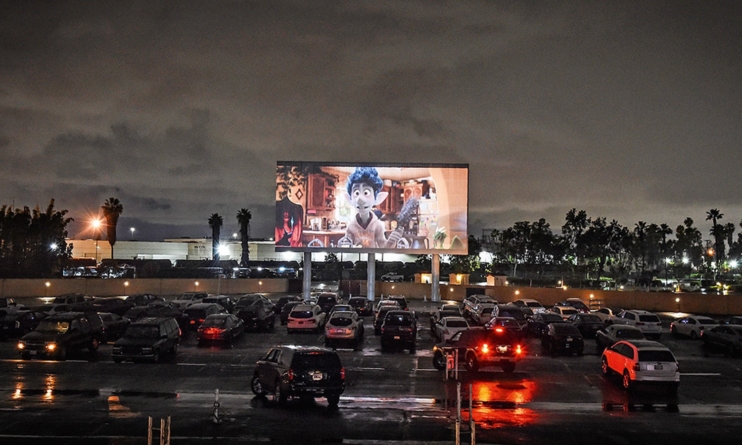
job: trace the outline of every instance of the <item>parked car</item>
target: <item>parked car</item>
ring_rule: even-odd
[[[202,302],[202,300],[208,296],[208,294],[204,292],[186,292],[171,302],[174,304],[174,305],[182,309],[184,309],[190,305]]]
[[[340,297],[335,293],[331,293],[325,292],[320,294],[317,298],[317,305],[319,305],[323,313],[329,313],[333,306],[341,302]]]
[[[361,316],[373,315],[373,303],[365,297],[359,296],[349,298],[348,304],[353,307],[356,312]]]
[[[242,320],[244,325],[244,330],[265,331],[269,331],[274,329],[276,316],[274,310],[263,302],[259,300],[255,300],[250,304],[240,304],[235,307],[232,313]]]
[[[391,294],[393,295],[388,295],[388,297],[384,300],[387,300],[396,301],[399,305],[402,310],[409,310],[407,298],[403,295],[399,295]]]
[[[168,355],[174,357],[177,351],[181,333],[178,323],[173,317],[146,317],[129,324],[123,336],[114,343],[112,351],[112,358],[115,363],[120,363],[125,360],[137,361],[142,360],[158,363],[164,357]]]
[[[270,349],[266,355],[257,362],[251,382],[251,389],[256,396],[261,397],[272,393],[275,401],[279,404],[285,404],[289,397],[326,397],[329,407],[334,408],[338,406],[340,397],[345,388],[345,371],[337,353],[331,349],[309,346],[278,346]]]
[[[554,323],[568,323],[560,315],[550,311],[546,312],[535,314],[527,320],[527,330],[531,335],[539,338],[543,336],[549,324]]]
[[[623,340],[604,350],[601,359],[601,368],[603,375],[607,376],[615,372],[622,377],[622,386],[627,390],[632,390],[639,383],[666,384],[670,393],[676,393],[680,382],[679,366],[675,357],[667,347],[655,341],[643,340]]]
[[[0,337],[13,337],[22,336],[34,330],[42,320],[49,316],[47,313],[40,311],[25,309],[13,311],[8,312],[0,318]],[[4,309],[0,312],[4,312]]]
[[[694,340],[701,337],[703,330],[718,326],[720,325],[717,321],[705,316],[691,315],[674,320],[670,325],[670,330],[673,335],[678,336],[680,335],[689,337]]]
[[[578,313],[569,317],[567,321],[576,326],[584,338],[594,338],[597,332],[604,327],[602,320],[596,315],[589,313]]]
[[[401,310],[401,308],[397,302],[393,300],[381,300],[377,306],[374,316],[374,335],[379,336],[381,333],[381,327],[383,323],[386,313],[391,310]]]
[[[298,295],[291,295],[287,296],[281,296],[276,302],[274,306],[274,311],[276,315],[280,315],[282,310],[287,303],[292,302],[302,302],[303,300],[302,296]]]
[[[392,272],[388,272],[388,273],[381,275],[380,280],[384,282],[400,282],[404,281],[404,276],[401,274],[394,273]]]
[[[116,297],[110,297],[102,298],[97,297],[93,298],[87,299],[84,302],[71,304],[70,309],[71,311],[82,312],[104,312],[113,313],[119,315],[123,315],[135,305],[131,302],[129,302],[122,298]]]
[[[13,297],[0,297],[0,309],[6,313],[8,313],[27,308],[24,305],[17,303]]]
[[[486,343],[486,340],[489,336],[489,331],[481,327],[472,327],[466,330],[459,331],[450,338],[433,346],[433,366],[439,370],[446,370],[446,364],[447,356],[458,354],[458,359],[460,364],[464,363],[466,351],[470,348],[473,348]]]
[[[494,306],[493,317],[509,317],[513,318],[518,322],[522,329],[527,329],[527,320],[525,315],[519,307],[511,303],[499,303]]]
[[[489,330],[495,329],[499,327],[509,330],[513,336],[519,340],[523,339],[527,330],[522,327],[515,318],[509,317],[493,317],[486,325],[485,323],[485,328]]]
[[[732,316],[722,320],[720,324],[729,325],[742,325],[742,316]]]
[[[53,315],[41,320],[36,329],[24,335],[20,340],[17,345],[21,358],[25,360],[35,357],[45,357],[65,360],[69,352],[87,349],[92,353],[97,350],[102,340],[103,332],[103,323],[99,315],[94,313],[68,312]]]
[[[233,297],[225,295],[210,295],[202,300],[202,303],[214,303],[218,304],[223,307],[226,311],[230,313],[234,310],[236,303],[235,299]]]
[[[614,317],[607,320],[606,324],[621,324],[634,326],[638,327],[647,338],[651,338],[657,340],[661,337],[662,330],[661,321],[656,314],[643,310],[623,310]]]
[[[243,334],[245,330],[245,324],[242,319],[233,314],[225,313],[220,314],[214,314],[208,315],[197,329],[197,337],[199,345],[205,344],[207,342],[221,342],[231,344],[237,338]]]
[[[447,302],[442,305],[436,310],[431,313],[430,318],[430,324],[431,332],[434,328],[434,325],[441,319],[445,317],[463,317],[463,315],[460,306],[455,302]]]
[[[121,337],[131,322],[128,318],[123,317],[117,314],[108,312],[99,312],[98,315],[100,316],[104,326],[104,331],[103,340],[106,342],[113,342]]]
[[[41,312],[44,312],[49,315],[53,315],[59,313],[72,311],[70,305],[65,304],[61,304],[47,303],[48,304],[36,305],[31,307],[27,309],[29,309]]]
[[[462,308],[462,312],[464,317],[469,317],[473,308],[482,303],[487,302],[493,304],[497,304],[497,300],[487,295],[481,294],[475,294],[469,296],[464,299]]]
[[[584,340],[582,335],[575,325],[568,323],[550,323],[541,339],[541,344],[544,351],[548,351],[553,357],[559,354],[571,354],[583,355],[584,349]]]
[[[268,298],[263,295],[259,294],[246,294],[239,298],[236,303],[233,311],[243,306],[249,306],[255,304],[261,304],[265,306],[269,311],[275,312],[275,306],[273,302]]]
[[[75,293],[66,294],[55,297],[52,301],[53,304],[60,304],[73,305],[79,303],[83,303],[89,300],[92,300],[93,297],[87,295]]]
[[[226,309],[215,303],[194,303],[184,309],[184,313],[188,316],[189,320],[188,325],[189,329],[197,330],[206,317],[213,314],[217,314],[226,313]]]
[[[596,342],[597,348],[601,351],[606,348],[611,346],[617,342],[623,340],[642,340],[646,338],[640,329],[634,326],[624,325],[612,325],[603,328],[596,333]]]
[[[522,310],[522,311],[527,308],[531,313],[527,315],[532,315],[536,313],[546,312],[547,310],[540,302],[534,299],[518,299],[512,302]],[[526,313],[524,310],[524,314]]]
[[[495,305],[491,303],[481,303],[474,307],[470,313],[470,317],[473,323],[479,325],[483,326],[492,319],[494,315]]]
[[[591,311],[591,313],[599,317],[605,325],[607,321],[613,317],[622,310],[615,310],[611,308],[603,307],[596,310]]]
[[[126,297],[125,301],[130,302],[135,306],[145,306],[157,302],[163,302],[167,301],[162,297],[152,294],[148,294],[136,294]]]
[[[578,298],[567,298],[567,299],[556,304],[559,306],[570,306],[574,308],[579,312],[584,313],[589,313],[590,311],[589,307],[582,300]]]
[[[464,361],[467,371],[476,373],[479,369],[491,366],[501,367],[505,373],[510,373],[514,372],[517,362],[521,360],[524,350],[516,337],[508,330],[501,327],[495,327],[494,329],[486,330],[487,335],[482,342],[475,344],[470,344],[467,348],[464,357]]]
[[[355,311],[333,311],[324,327],[325,335],[324,345],[328,347],[336,347],[343,344],[349,345],[355,349],[359,346],[364,336],[364,330],[363,319],[359,317]]]
[[[291,311],[297,306],[305,303],[302,301],[288,301],[283,307],[280,314],[280,321],[281,325],[286,325]]]
[[[742,351],[742,325],[721,325],[701,331],[700,337],[706,350],[719,350],[723,351],[730,356],[739,355]]]
[[[566,321],[569,317],[580,312],[577,309],[571,306],[565,305],[555,305],[549,310],[552,312],[562,317],[562,319]]]
[[[332,307],[328,314],[328,320],[334,312],[344,312],[348,311],[355,312],[354,308],[348,304],[336,304],[336,305]]]
[[[317,304],[301,304],[294,307],[294,308],[289,315],[287,322],[287,330],[289,334],[298,331],[303,331],[310,330],[318,333],[321,332],[325,324],[326,319],[326,315]]]
[[[458,332],[464,330],[469,329],[469,324],[466,319],[460,316],[452,316],[448,317],[443,317],[434,324],[432,331],[434,336],[440,341],[444,342],[449,339]]]
[[[137,306],[132,308],[125,313],[124,316],[133,322],[143,318],[151,317],[162,318],[175,318],[182,330],[188,327],[190,320],[188,315],[184,313],[180,307],[170,302],[163,303],[161,302],[154,302],[145,306]]]
[[[414,313],[410,311],[400,310],[388,310],[385,315],[381,327],[380,338],[380,342],[382,350],[387,350],[394,346],[399,346],[403,349],[409,349],[410,353],[414,353],[416,349],[417,325],[417,321]]]

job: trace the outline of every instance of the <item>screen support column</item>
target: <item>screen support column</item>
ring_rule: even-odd
[[[375,254],[370,252],[367,256],[367,299],[370,301],[374,301],[375,297]]]
[[[440,292],[439,288],[440,276],[440,258],[439,254],[432,254],[431,270],[432,275],[431,294],[431,302],[440,302],[441,300]]]
[[[305,301],[309,301],[311,294],[311,281],[312,273],[311,256],[311,252],[304,252],[303,267],[303,284],[302,288],[303,298]]]

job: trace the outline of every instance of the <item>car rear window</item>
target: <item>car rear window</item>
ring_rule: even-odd
[[[602,323],[602,320],[596,315],[585,315],[582,317],[583,321],[593,323]]]
[[[341,368],[340,358],[335,354],[322,352],[307,352],[305,353],[298,353],[294,355],[292,367],[299,369],[312,369]]]
[[[714,320],[709,318],[699,318],[697,319],[700,324],[716,324],[718,323]]]
[[[621,329],[616,331],[616,337],[624,339],[642,339],[645,337],[641,331],[633,329]]]
[[[482,314],[490,314],[492,313],[494,308],[488,307],[487,307],[482,310]]]
[[[555,333],[559,335],[578,335],[579,331],[574,325],[567,323],[554,323],[549,326],[552,326]]]
[[[331,324],[335,326],[349,326],[352,324],[353,320],[349,317],[348,317],[342,316],[344,317],[333,317],[330,321]]]
[[[447,324],[448,327],[468,327],[467,321],[463,320],[449,320]]]
[[[562,317],[556,314],[552,313],[547,313],[543,315],[543,320],[549,322],[563,321]]]
[[[675,358],[670,351],[658,350],[639,350],[639,362],[676,362]]]
[[[412,317],[406,314],[386,314],[384,322],[385,324],[403,326],[412,326]]]
[[[639,315],[639,320],[643,322],[655,323],[659,323],[660,321],[659,317],[655,315]]]
[[[528,307],[533,308],[541,308],[543,307],[540,303],[536,302],[528,302],[527,305]]]
[[[509,317],[514,318],[517,320],[522,320],[524,319],[524,315],[522,311],[520,309],[516,310],[511,310],[505,309],[507,310],[500,310],[498,314],[499,317]]]
[[[203,322],[203,326],[205,327],[214,326],[224,326],[226,323],[226,319],[222,317],[218,317],[210,318],[206,317],[208,318]]]
[[[304,310],[296,311],[297,310],[290,312],[290,317],[295,318],[312,318],[313,314],[313,312],[308,310]]]

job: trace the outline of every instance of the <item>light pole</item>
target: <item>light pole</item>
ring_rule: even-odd
[[[94,219],[91,224],[94,231],[95,243],[95,259],[96,267],[98,264],[98,252],[99,248],[98,243],[100,236],[100,230],[102,223],[100,219]]]
[[[136,229],[133,227],[130,228],[131,236],[131,240],[135,239],[134,238],[134,233]]]

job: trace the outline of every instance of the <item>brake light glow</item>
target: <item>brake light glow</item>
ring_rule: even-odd
[[[482,353],[486,353],[485,354],[489,352],[489,347],[486,343],[482,345],[481,349]]]
[[[503,332],[503,328],[499,327],[498,326],[495,330],[495,332],[501,333]]]
[[[343,368],[341,368],[340,373],[340,377],[343,381],[345,378],[345,369]]]
[[[521,346],[522,345],[517,345],[516,347],[516,351],[515,351],[517,355],[523,354],[521,353],[523,352]]]
[[[293,381],[294,379],[294,373],[293,369],[290,368],[287,373],[287,376],[289,381]]]

